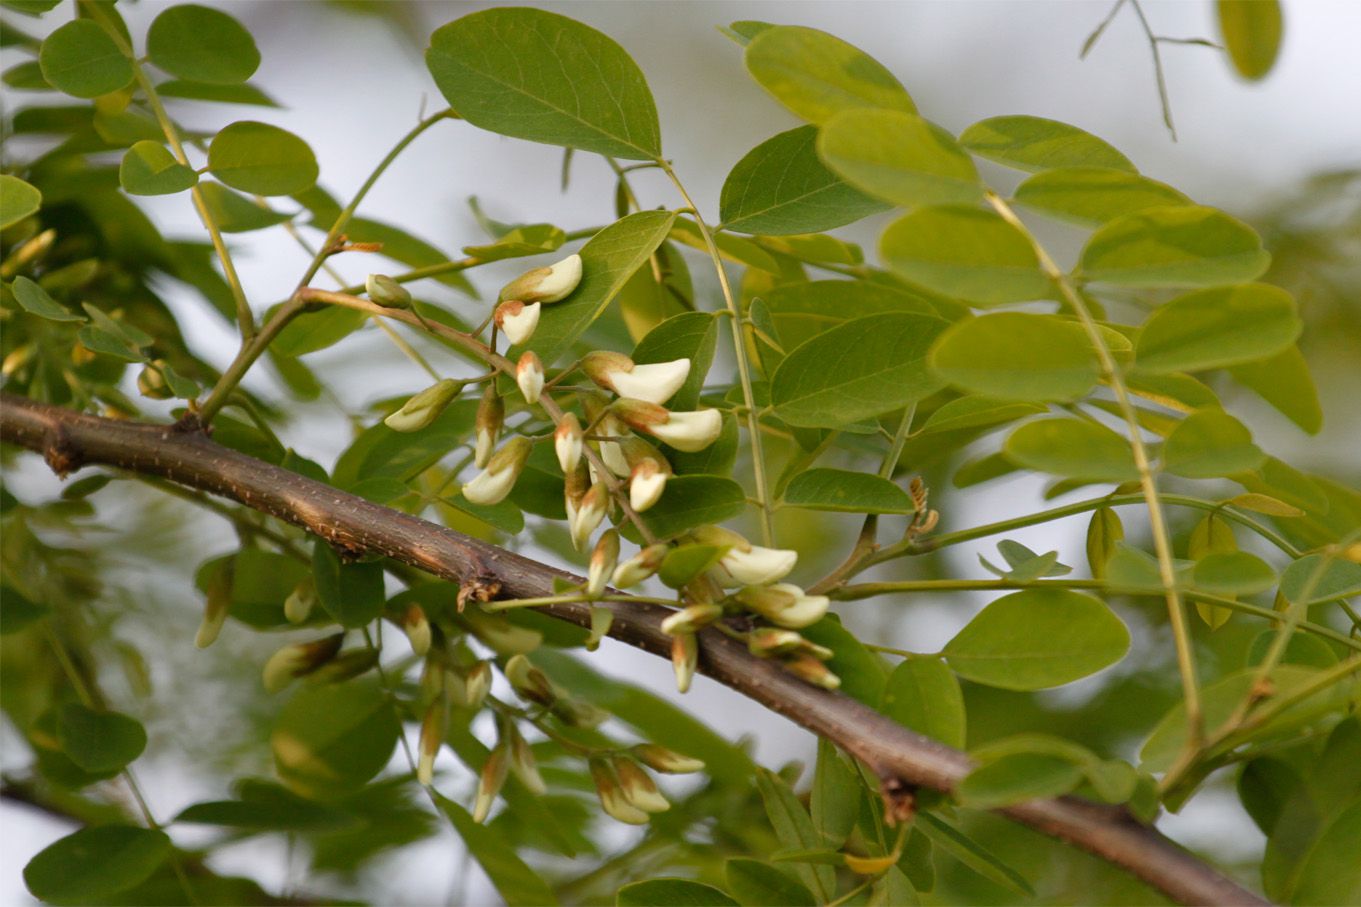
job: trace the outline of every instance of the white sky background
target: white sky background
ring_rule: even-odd
[[[1317,171],[1361,164],[1361,67],[1354,50],[1361,28],[1361,4],[1339,0],[1286,0],[1286,39],[1280,62],[1264,83],[1244,85],[1212,49],[1163,45],[1164,66],[1181,142],[1172,144],[1162,124],[1148,46],[1131,9],[1123,10],[1084,63],[1076,58],[1083,39],[1110,9],[1107,2],[939,2],[897,3],[582,2],[545,5],[610,33],[640,62],[658,102],[665,152],[712,220],[725,174],[752,146],[798,122],[744,74],[740,50],[713,27],[746,18],[825,28],[864,49],[895,72],[927,116],[954,132],[981,118],[1017,112],[1052,117],[1083,127],[1118,146],[1149,176],[1172,183],[1199,201],[1245,215]],[[180,105],[190,126],[218,127],[233,119],[262,119],[307,138],[321,162],[322,185],[344,201],[403,132],[444,103],[420,60],[422,47],[378,21],[313,3],[251,1],[217,4],[240,18],[256,36],[264,61],[254,81],[286,106],[283,110],[212,105]],[[613,180],[599,159],[578,154],[570,193],[559,194],[560,150],[486,134],[455,122],[441,124],[422,137],[381,180],[359,213],[403,226],[451,253],[482,238],[464,201],[475,193],[498,220],[553,221],[568,230],[610,220]],[[349,407],[423,386],[423,375],[371,332],[308,360],[336,384]],[[732,736],[755,732],[761,760],[774,763],[809,754],[808,735],[741,698],[703,680],[683,703]],[[281,230],[230,237],[248,294],[258,312],[289,292],[306,260]],[[1249,857],[1261,841],[1237,810],[1222,803],[1193,806],[1163,825],[1175,836],[1229,859]],[[1269,413],[1254,422],[1275,452],[1306,465],[1341,464],[1358,435],[1358,415],[1330,407],[1324,436],[1308,440]],[[19,872],[31,855],[68,829],[6,806],[0,810],[7,845],[0,855],[0,904],[29,902]],[[445,838],[414,853],[384,889],[386,902],[429,903],[448,892],[449,842]],[[895,642],[925,650],[945,642],[981,601],[915,608]],[[1154,29],[1165,36],[1217,38],[1211,2],[1145,2]],[[989,484],[977,495],[956,497],[947,521],[955,528],[1001,518],[996,502],[1005,495],[1023,513],[1039,484]],[[221,367],[235,351],[235,336],[193,302],[178,302],[199,353]],[[663,691],[670,687],[670,669],[649,656],[614,646],[601,651],[594,662]],[[296,424],[284,439],[313,456],[339,448],[344,425],[323,413]],[[202,236],[186,195],[144,201],[159,225],[172,235]],[[1084,522],[1012,534],[1041,552],[1059,546],[1073,563]],[[162,817],[202,795],[188,779],[143,778]],[[482,5],[428,2],[414,6],[423,34]],[[646,204],[681,204],[659,180],[640,173],[634,181]],[[119,4],[137,37],[166,3]],[[871,250],[885,217],[840,232]],[[242,848],[224,869],[254,872],[266,850]],[[958,551],[958,569],[975,572],[975,555],[995,540]],[[362,277],[372,261],[340,261],[347,277]],[[474,272],[473,279],[490,297],[502,278]],[[714,284],[692,263],[700,291]],[[48,30],[70,14],[63,9],[48,15]],[[487,899],[479,879],[468,894]],[[28,31],[32,21],[6,13]]]

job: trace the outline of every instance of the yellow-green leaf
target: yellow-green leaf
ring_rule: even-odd
[[[1061,167],[1097,167],[1136,172],[1134,165],[1119,151],[1101,139],[1076,127],[1054,120],[1030,116],[1019,115],[988,118],[969,127],[960,135],[960,142],[975,154],[1022,170],[1037,171]]]
[[[1216,209],[1191,205],[1151,208],[1116,219],[1095,232],[1082,252],[1079,273],[1085,280],[1137,287],[1183,287],[1214,286],[1252,280],[1264,273],[1272,258],[1262,247],[1262,240],[1250,226]]]
[[[968,204],[981,201],[983,188],[974,162],[949,132],[913,113],[888,109],[854,108],[840,112],[824,123],[817,137],[817,151],[824,162],[847,183],[875,197],[905,207],[929,204]]]
[[[854,46],[825,32],[801,26],[777,26],[763,30],[752,38],[745,51],[745,63],[753,78],[773,96],[798,116],[812,123],[821,124],[842,110],[864,107],[893,109],[915,114],[916,108],[909,94],[887,68]]]

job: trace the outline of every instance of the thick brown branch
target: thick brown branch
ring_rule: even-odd
[[[81,414],[0,393],[0,439],[42,453],[58,473],[97,463],[152,475],[223,496],[302,527],[340,547],[359,553],[377,553],[451,580],[498,582],[504,597],[527,598],[551,595],[553,580],[568,574],[445,528],[371,502],[215,444],[202,434]],[[876,771],[889,793],[919,786],[949,792],[971,768],[967,755],[916,734],[843,694],[827,692],[803,683],[772,662],[752,656],[740,643],[712,629],[701,634],[700,671],[835,743]],[[1025,803],[1002,811],[1011,818],[1073,844],[1128,870],[1176,900],[1190,904],[1266,904],[1123,810],[1066,797]],[[605,603],[615,614],[610,636],[663,657],[670,657],[670,639],[659,627],[668,610],[650,603]],[[582,626],[590,626],[589,607],[583,604],[560,604],[541,609],[555,617]]]

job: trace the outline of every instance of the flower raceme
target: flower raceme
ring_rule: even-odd
[[[612,405],[612,411],[631,428],[651,435],[680,451],[695,452],[706,448],[717,439],[722,429],[722,419],[719,410],[709,409],[686,412],[672,412],[657,404],[642,400],[624,397],[617,400]]]
[[[660,405],[674,395],[686,381],[691,369],[691,360],[687,358],[652,364],[637,364],[629,357],[623,354],[605,351],[596,351],[588,354],[582,361],[581,368],[594,383],[618,395]]]
[[[551,303],[561,301],[574,291],[582,280],[583,264],[580,255],[573,254],[550,266],[531,269],[503,287],[499,295],[500,301],[517,300],[524,303]]]
[[[518,436],[513,438],[491,457],[483,470],[462,488],[463,498],[473,504],[492,505],[504,500],[516,483],[532,450],[533,442],[526,437]]]

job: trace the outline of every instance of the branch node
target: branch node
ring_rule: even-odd
[[[64,479],[67,475],[84,465],[84,458],[64,425],[56,424],[48,428],[42,453],[45,461],[51,470],[60,478]]]
[[[889,776],[881,779],[880,791],[885,811],[885,823],[890,826],[911,821],[916,811],[916,795],[917,787],[896,776]]]
[[[481,573],[461,582],[456,601],[458,612],[462,612],[469,601],[484,603],[491,601],[501,592],[502,582],[492,573]]]

